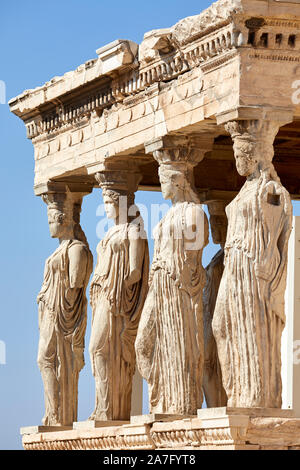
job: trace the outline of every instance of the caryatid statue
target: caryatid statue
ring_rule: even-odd
[[[281,382],[281,336],[285,324],[284,299],[286,280],[288,242],[292,224],[292,207],[289,194],[282,185],[272,164],[272,160],[274,153],[273,142],[280,125],[273,121],[252,120],[230,122],[225,126],[234,141],[234,152],[238,174],[246,177],[246,181],[238,195],[226,208],[228,227],[225,249],[225,267],[218,294],[213,321],[213,330],[217,345],[222,372],[223,384],[228,397],[228,407],[259,407],[280,408],[282,387]]]
[[[149,260],[148,243],[141,216],[137,217],[137,208],[134,204],[134,194],[137,189],[141,174],[119,169],[120,171],[105,171],[97,173],[96,178],[102,188],[105,210],[108,218],[114,219],[115,224],[100,242],[97,248],[98,260],[91,283],[90,298],[92,309],[92,328],[89,348],[93,373],[96,385],[95,408],[89,419],[97,421],[116,420],[130,420],[132,383],[136,362],[134,344],[140,317],[148,289]]]
[[[172,206],[154,230],[155,245],[154,256],[150,272],[149,291],[142,314],[136,341],[137,362],[140,373],[148,381],[150,408],[151,412],[157,413],[183,415],[194,415],[202,405],[203,398],[202,389],[202,381],[204,357],[202,305],[202,293],[205,282],[205,272],[202,266],[202,250],[208,243],[208,222],[193,184],[193,168],[204,156],[205,152],[193,147],[188,139],[167,139],[149,144],[149,149],[159,163],[159,175],[163,197],[172,201]]]
[[[206,268],[206,282],[203,294],[203,310],[204,332],[204,362],[203,389],[207,407],[219,407],[226,406],[227,402],[227,397],[223,387],[221,369],[215,340],[212,329],[212,323],[217,296],[224,268],[224,247],[226,239],[227,227],[227,217],[225,212],[225,208],[229,201],[217,200],[207,201],[207,205],[210,216],[209,220],[213,242],[221,245],[221,249],[216,253],[209,264]]]
[[[64,425],[71,426],[73,422],[77,420],[78,386],[79,371],[84,367],[84,341],[87,318],[87,308],[86,289],[93,267],[93,258],[89,248],[88,243],[80,225],[80,216],[83,193],[77,192],[71,192],[66,188],[60,192],[49,192],[42,196],[48,207],[48,218],[51,237],[59,239],[59,246],[50,257],[46,260],[43,285],[37,299],[39,307],[39,324],[40,336],[38,350],[38,363],[44,384],[45,406],[45,413],[42,424],[49,426]]]

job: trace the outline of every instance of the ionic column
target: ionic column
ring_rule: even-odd
[[[288,241],[291,229],[292,207],[289,194],[282,185],[272,164],[272,159],[274,154],[273,143],[281,123],[269,120],[256,119],[230,122],[224,126],[232,138],[237,170],[239,174],[246,177],[246,181],[237,197],[227,206],[228,228],[225,249],[224,271],[218,294],[213,321],[213,330],[217,345],[222,372],[224,387],[228,397],[228,407],[258,407],[281,408],[281,359],[280,348],[282,331],[285,323],[284,306],[284,295],[286,283],[286,274]]]
[[[48,207],[48,218],[51,237],[59,239],[59,246],[47,260],[45,266],[43,285],[37,299],[39,310],[39,324],[40,336],[38,350],[38,363],[44,384],[45,404],[45,415],[42,423],[47,426],[61,425],[70,427],[77,419],[78,395],[78,381],[79,373],[84,365],[84,343],[87,315],[87,308],[86,289],[93,266],[93,259],[85,236],[80,225],[80,217],[82,198],[93,188],[74,184],[51,183],[40,189],[40,194]]]
[[[102,189],[104,205],[107,217],[113,219],[115,224],[107,233],[97,246],[97,263],[91,283],[90,297],[93,314],[91,335],[89,348],[92,366],[92,371],[95,378],[96,390],[96,397],[95,408],[89,420],[100,421],[126,421],[130,419],[131,405],[132,385],[136,362],[134,344],[141,313],[148,288],[149,259],[147,238],[143,226],[143,222],[134,203],[134,196],[142,175],[126,161],[123,166],[120,162],[114,163],[105,163],[95,176],[97,181]]]
[[[217,296],[224,268],[224,248],[226,240],[227,228],[227,218],[225,210],[229,200],[212,200],[206,202],[210,216],[209,220],[213,242],[220,245],[220,249],[214,256],[209,264],[206,268],[206,282],[203,293],[203,312],[204,334],[204,362],[203,389],[207,407],[224,407],[227,403],[227,397],[222,382],[222,376],[216,343],[213,334],[212,327],[212,323]]]
[[[155,229],[155,251],[150,274],[149,291],[142,314],[136,341],[137,364],[141,374],[148,381],[149,389],[150,411],[156,413],[183,415],[194,415],[202,404],[202,382],[204,357],[203,342],[202,293],[205,282],[205,274],[202,264],[202,250],[208,242],[208,222],[194,187],[193,174],[193,167],[202,160],[208,150],[208,137],[202,140],[180,136],[168,136],[154,140],[146,145],[146,153],[151,152],[159,164],[159,177],[164,198],[172,200],[172,207]],[[212,145],[213,137],[209,143]]]

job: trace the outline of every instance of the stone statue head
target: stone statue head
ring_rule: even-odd
[[[217,201],[212,201],[207,203],[208,209],[210,215],[210,219],[209,219],[212,237],[214,243],[220,245],[224,247],[226,241],[227,231],[228,222],[225,210],[226,205],[230,201],[219,201],[215,200]]]
[[[105,208],[106,215],[108,219],[117,219],[119,215],[119,196],[116,192],[107,190],[103,192],[103,200]]]
[[[199,199],[195,191],[192,186],[193,177],[192,170],[185,165],[174,165],[161,164],[159,168],[159,177],[161,185],[161,188],[164,199],[170,199],[173,201],[175,200],[179,202],[192,202],[199,203]]]
[[[43,200],[47,203],[48,209],[48,221],[50,234],[52,238],[67,239],[76,239],[88,243],[80,225],[80,216],[82,199],[73,195],[72,193],[50,193],[42,196]]]
[[[255,152],[256,146],[254,142],[247,141],[240,139],[235,139],[233,146],[236,163],[236,167],[238,172],[241,176],[249,176],[255,173],[258,166],[258,159]]]
[[[50,193],[42,196],[48,207],[48,219],[50,234],[52,238],[62,238],[68,230],[68,233],[74,224],[72,214],[72,207],[67,202],[67,197],[65,193]]]
[[[219,244],[222,246],[224,245],[226,241],[227,229],[227,219],[226,214],[222,215],[212,215],[210,218],[210,223],[212,236],[214,244]]]
[[[279,124],[270,121],[258,120],[247,120],[243,121],[235,121],[225,124],[225,129],[230,133],[233,140],[233,146],[236,163],[236,167],[239,174],[246,177],[252,176],[258,176],[263,173],[269,172],[276,177],[274,168],[272,164],[272,160],[274,155],[274,150],[273,143],[279,128]]]
[[[103,199],[107,218],[122,221],[127,223],[128,217],[128,210],[134,203],[134,193],[127,193],[126,191],[122,190],[103,188]]]

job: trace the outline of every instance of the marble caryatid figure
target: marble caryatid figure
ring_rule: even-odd
[[[281,335],[285,324],[284,297],[286,282],[287,252],[292,220],[292,207],[289,194],[282,185],[272,164],[274,139],[279,129],[279,123],[268,121],[254,120],[229,122],[225,127],[233,138],[236,166],[239,174],[246,177],[246,181],[236,198],[227,206],[228,228],[225,249],[225,267],[218,294],[213,321],[213,331],[217,344],[222,373],[224,387],[228,397],[228,407],[254,407],[281,408]]]
[[[160,162],[159,175],[163,197],[172,201],[172,206],[154,230],[155,245],[154,256],[150,272],[149,291],[142,314],[136,341],[137,362],[140,373],[148,381],[150,408],[151,412],[182,415],[193,415],[201,407],[203,398],[202,391],[202,382],[204,355],[203,340],[202,294],[205,281],[205,272],[202,266],[202,250],[208,242],[208,222],[193,185],[193,166],[196,162],[193,158],[197,151],[179,147],[173,150],[154,151],[154,156]]]
[[[95,408],[89,419],[97,421],[110,420],[130,420],[132,383],[136,362],[134,346],[138,326],[148,287],[149,259],[147,237],[144,231],[141,217],[130,217],[134,203],[134,192],[137,188],[140,175],[133,175],[132,185],[126,178],[126,172],[120,172],[115,178],[115,184],[106,184],[109,175],[98,173],[96,177],[103,191],[103,197],[106,213],[108,218],[114,219],[115,224],[100,242],[97,248],[98,260],[91,283],[90,298],[93,313],[90,343],[89,347],[93,374],[95,378],[96,388]],[[119,179],[125,179],[122,183],[117,184]]]
[[[207,203],[207,205],[210,216],[210,224],[213,242],[222,246],[220,250],[216,253],[209,264],[206,268],[206,282],[203,294],[203,310],[204,332],[204,358],[203,389],[207,407],[219,407],[226,406],[227,402],[227,397],[222,384],[222,377],[216,344],[212,329],[212,323],[217,296],[224,268],[224,247],[226,239],[227,227],[227,217],[225,212],[225,208],[229,201],[213,200]]]
[[[77,420],[78,385],[79,372],[84,367],[84,341],[87,317],[87,308],[86,289],[93,267],[93,258],[89,248],[88,243],[80,225],[80,216],[82,195],[67,191],[63,193],[49,193],[42,196],[48,207],[48,218],[51,237],[59,239],[59,246],[50,257],[46,260],[43,285],[37,299],[39,307],[39,324],[40,336],[38,350],[38,363],[44,384],[45,406],[45,415],[43,419],[43,424],[48,426],[63,425],[70,425]]]

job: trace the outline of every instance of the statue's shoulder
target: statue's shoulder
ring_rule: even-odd
[[[128,222],[127,231],[128,235],[128,239],[133,240],[143,239],[147,239],[147,235],[144,228],[143,224],[140,224],[133,222],[129,223]]]
[[[182,205],[182,209],[185,211],[190,211],[194,213],[198,213],[203,215],[205,212],[201,203],[191,202],[184,202]]]
[[[91,252],[88,245],[83,241],[79,240],[71,240],[67,248],[68,250],[68,252],[75,253],[80,256],[81,254],[81,256],[85,255],[86,256],[90,256],[91,254]]]
[[[208,222],[206,214],[202,206],[202,204],[193,202],[186,202],[182,204],[180,215],[184,226],[190,225],[192,226],[196,224],[196,226],[200,226],[203,227],[203,223],[208,225]]]
[[[276,207],[277,206],[282,206],[287,213],[292,212],[292,205],[290,195],[286,188],[282,184],[280,181],[273,180],[269,180],[264,186],[262,191],[261,196],[264,202],[267,203],[267,206],[271,205]]]
[[[89,249],[88,245],[83,241],[81,240],[73,239],[75,240],[70,240],[70,242],[68,248],[69,249],[75,247],[85,249]]]

